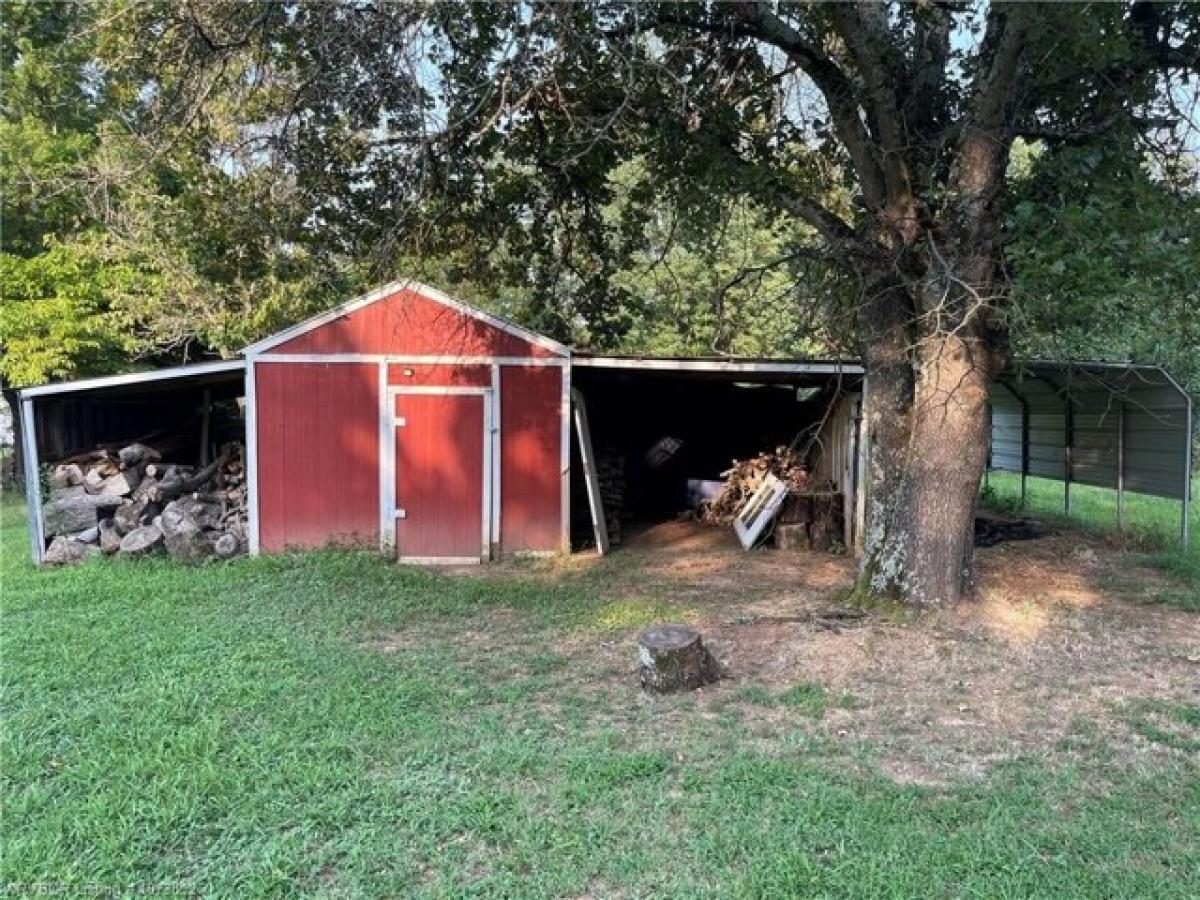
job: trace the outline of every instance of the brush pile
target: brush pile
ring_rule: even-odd
[[[716,497],[701,504],[698,510],[698,518],[707,525],[727,525],[733,522],[739,511],[759,487],[768,474],[773,474],[787,485],[790,493],[801,494],[808,488],[809,472],[799,453],[785,446],[779,446],[772,452],[764,452],[744,461],[734,460],[732,467],[721,474],[725,485]]]
[[[50,542],[43,559],[48,564],[73,563],[97,554],[143,555],[163,551],[178,559],[194,563],[211,557],[228,558],[247,551],[247,489],[243,446],[237,442],[224,445],[215,460],[201,467],[164,462],[159,448],[137,442],[115,450],[104,448],[64,460],[50,468],[48,478],[49,497],[43,508],[44,529]]]

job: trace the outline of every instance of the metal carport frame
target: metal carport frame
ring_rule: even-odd
[[[1130,491],[1181,501],[1180,536],[1185,547],[1189,539],[1190,497],[1194,417],[1192,396],[1161,366],[1094,362],[1057,362],[1035,360],[1018,363],[999,377],[991,390],[992,417],[990,435],[989,468],[1021,474],[1023,501],[1026,477],[1032,475],[1064,482],[1064,505],[1069,512],[1071,483],[1116,489],[1118,526],[1124,528],[1124,494]]]

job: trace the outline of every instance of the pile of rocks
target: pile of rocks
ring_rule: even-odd
[[[133,443],[114,452],[103,449],[53,465],[48,474],[49,498],[42,509],[45,531],[50,542],[43,559],[48,564],[70,564],[100,553],[133,556],[163,551],[178,559],[193,563],[210,557],[229,558],[247,551],[247,496],[243,447],[238,443],[226,444],[214,462],[202,467],[162,462],[161,453],[147,444]]]

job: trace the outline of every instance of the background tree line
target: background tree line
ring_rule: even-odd
[[[601,350],[692,355],[854,355],[857,349],[845,298],[862,289],[824,260],[808,226],[734,191],[687,198],[635,158],[606,174],[597,215],[607,227],[603,247],[585,241],[554,212],[526,224],[526,238],[567,248],[549,262],[508,235],[493,239],[432,218],[420,246],[375,238],[356,243],[312,215],[313,186],[280,177],[267,145],[245,126],[257,103],[268,120],[272,92],[286,86],[257,83],[249,55],[237,77],[214,80],[201,116],[163,141],[149,139],[153,104],[145,85],[170,79],[151,76],[140,40],[172,16],[164,7],[110,3],[19,2],[5,5],[0,173],[3,186],[0,238],[0,376],[11,386],[233,354],[242,345],[389,278],[414,272],[471,300],[571,341]],[[1017,354],[1160,361],[1200,390],[1200,208],[1196,170],[1185,161],[1170,169],[1115,130],[1064,144],[1018,141],[1004,203],[1007,265],[1013,281],[1012,334]],[[827,188],[830,203],[844,202],[845,187],[831,176]]]

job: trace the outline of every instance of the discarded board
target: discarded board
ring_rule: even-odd
[[[609,552],[609,538],[593,447],[584,398],[578,390],[572,389],[571,394],[575,425],[580,449],[597,552],[602,556]]]
[[[789,491],[788,485],[773,474],[767,473],[762,482],[737,514],[733,523],[735,531],[744,549],[751,549],[762,536],[768,525],[773,521]]]

